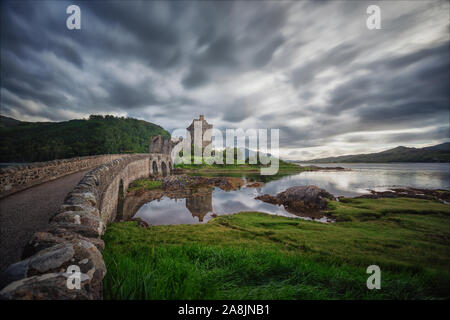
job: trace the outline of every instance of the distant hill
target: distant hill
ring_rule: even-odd
[[[18,125],[21,123],[25,123],[18,120],[8,117],[0,115],[0,127],[9,127]]]
[[[166,137],[170,137],[169,133],[158,125],[148,122],[131,118],[91,115],[89,119],[72,120],[61,122],[23,122],[16,119],[0,116],[0,162],[32,162],[100,154],[125,153],[143,153],[148,152],[149,137],[160,134]]]
[[[450,162],[450,142],[424,148],[412,148],[401,146],[377,153],[363,154],[349,155],[316,159],[305,161],[298,161],[301,162],[324,163],[337,163],[341,162],[345,163],[358,162],[379,163],[390,162]]]

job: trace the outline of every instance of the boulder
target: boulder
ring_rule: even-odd
[[[359,196],[354,198],[370,198],[374,199],[383,198],[395,198],[402,197],[423,199],[430,200],[435,200],[443,202],[450,202],[450,193],[448,190],[430,189],[422,189],[412,188],[394,188],[384,191],[380,191],[370,190],[371,193]]]
[[[76,240],[64,242],[40,251],[34,255],[26,259],[10,265],[3,273],[1,277],[2,280],[1,287],[5,287],[0,292],[0,297],[8,299],[25,298],[39,298],[40,296],[44,299],[49,297],[48,292],[50,284],[54,282],[54,278],[59,276],[47,278],[43,277],[52,274],[60,275],[66,273],[69,266],[78,266],[84,279],[94,295],[101,295],[102,280],[106,272],[106,268],[100,252],[91,242],[85,240],[77,239]],[[62,282],[58,280],[57,283],[61,282],[62,288],[55,288],[56,291],[50,294],[50,298],[58,294],[66,292],[66,281]],[[43,282],[44,278],[50,281]],[[33,289],[30,291],[30,284]],[[39,278],[32,278],[35,276]]]
[[[69,232],[73,233],[77,233],[84,237],[89,238],[99,238],[104,232],[104,225],[99,227],[84,225],[78,223],[64,222],[60,222],[52,221],[51,224],[51,228],[58,228],[67,230]]]
[[[138,226],[145,228],[148,228],[150,225],[144,220],[139,217],[134,218],[130,219],[130,221],[133,221],[137,222]]]
[[[327,206],[328,200],[335,200],[334,196],[325,190],[312,185],[300,186],[291,187],[280,193],[274,196],[267,194],[254,198],[270,203],[284,206],[287,211],[295,213],[317,212],[326,208]]]
[[[252,182],[254,183],[250,183],[245,186],[248,188],[260,188],[264,186],[264,183],[262,182]]]
[[[26,245],[23,252],[22,259],[26,259],[42,250],[55,246],[55,245],[69,241],[78,240],[83,240],[88,241],[92,243],[96,246],[99,251],[103,250],[105,246],[104,241],[99,238],[90,238],[84,237],[78,233],[74,233],[62,228],[51,228],[45,232],[37,232],[33,235],[31,239]]]
[[[76,205],[71,205],[63,204],[59,209],[57,213],[57,214],[68,211],[85,211],[96,216],[99,216],[100,218],[100,213],[98,209],[92,206],[80,204]]]
[[[0,292],[0,299],[5,300],[77,300],[98,299],[102,299],[102,295],[97,292],[90,291],[89,277],[84,274],[80,274],[80,289],[69,289],[67,285],[68,278],[71,274],[63,273],[49,273],[43,275],[26,278],[11,283]]]
[[[64,201],[65,204],[82,205],[86,205],[95,207],[97,203],[97,201],[95,195],[91,192],[77,193],[73,192],[68,194]]]
[[[106,229],[105,225],[99,216],[97,216],[86,211],[65,211],[67,212],[62,212],[53,217],[50,224],[74,224],[83,226],[93,230],[98,236],[102,235]]]

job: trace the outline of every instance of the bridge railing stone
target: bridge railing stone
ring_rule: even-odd
[[[37,162],[26,165],[19,165],[6,167],[0,169],[0,198],[4,197],[42,183],[57,179],[63,176],[98,166],[101,164],[110,162],[115,159],[123,157],[123,155],[117,154],[109,154],[107,155],[101,155],[81,157],[43,162]]]
[[[102,281],[106,273],[106,268],[101,252],[104,248],[104,243],[101,237],[105,231],[107,224],[115,219],[116,213],[119,185],[125,191],[131,182],[144,177],[148,177],[150,173],[151,159],[155,159],[154,154],[124,155],[107,163],[96,167],[87,173],[73,190],[68,194],[56,215],[52,218],[48,229],[43,232],[36,232],[25,248],[23,260],[9,266],[3,273],[0,295],[0,299],[102,299]],[[161,160],[171,164],[170,155],[162,155]],[[75,266],[80,273],[74,273],[67,271]]]

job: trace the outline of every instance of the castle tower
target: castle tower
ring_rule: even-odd
[[[212,190],[208,190],[205,192],[199,193],[195,193],[191,192],[189,196],[186,197],[186,207],[191,213],[193,217],[198,217],[199,222],[203,222],[204,217],[213,210],[212,207]]]
[[[200,115],[198,119],[194,119],[191,124],[186,130],[189,131],[191,138],[191,145],[194,146],[194,137],[195,139],[194,133],[194,129],[197,121],[201,123],[197,123],[197,128],[200,124],[201,126],[201,137],[203,138],[202,143],[202,150],[212,142],[212,138],[211,135],[206,136],[205,133],[208,129],[212,129],[213,125],[209,124],[204,118],[204,115]]]

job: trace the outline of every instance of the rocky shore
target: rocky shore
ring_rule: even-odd
[[[370,198],[374,199],[383,198],[400,198],[398,197],[416,198],[430,200],[435,200],[448,203],[450,202],[450,190],[430,189],[404,188],[393,188],[385,191],[378,191],[370,190],[370,194],[359,196],[355,198]]]
[[[208,177],[198,176],[178,175],[166,177],[162,181],[162,189],[167,190],[177,190],[195,187],[202,186],[213,186],[218,187],[226,191],[238,189],[245,185],[244,179],[233,177]]]

